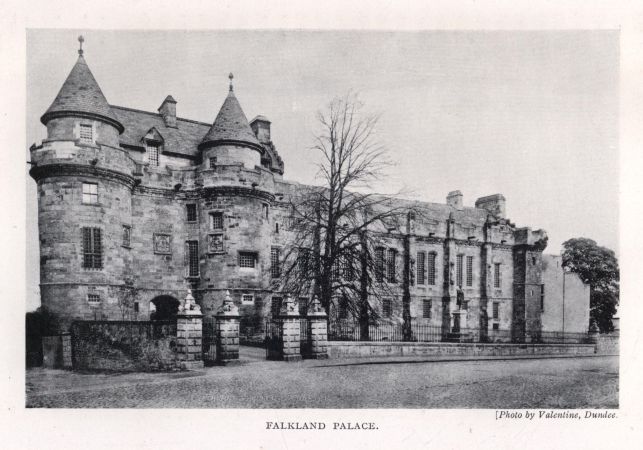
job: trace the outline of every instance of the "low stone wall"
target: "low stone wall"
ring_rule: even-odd
[[[456,356],[460,357],[493,356],[548,355],[590,355],[595,353],[595,346],[591,344],[485,344],[459,343],[429,343],[407,342],[369,342],[331,341],[327,343],[329,358],[383,357],[388,356],[394,357],[411,356]]]
[[[171,324],[148,322],[88,321],[74,321],[72,325],[71,339],[73,370],[151,371],[158,370],[171,370],[180,368],[180,362],[177,353],[177,339],[176,324]]]
[[[606,355],[619,355],[619,334],[600,334],[596,336],[596,353]]]

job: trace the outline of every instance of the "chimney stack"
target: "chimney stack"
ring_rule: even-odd
[[[463,195],[460,190],[456,190],[448,193],[447,198],[447,204],[457,210],[462,210],[463,208]]]
[[[268,143],[271,141],[270,130],[270,126],[271,122],[264,116],[258,114],[250,123],[251,127],[258,140],[262,143]]]
[[[506,201],[505,197],[501,194],[495,194],[476,199],[475,207],[487,210],[491,214],[498,218],[506,218]]]
[[[165,99],[161,105],[158,110],[162,117],[166,126],[173,128],[177,128],[176,111],[176,102],[170,94]]]

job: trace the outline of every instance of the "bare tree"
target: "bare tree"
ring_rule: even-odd
[[[321,131],[315,137],[314,149],[322,155],[318,167],[319,187],[302,187],[290,200],[290,216],[286,231],[291,233],[290,246],[283,258],[283,271],[276,287],[299,296],[315,293],[330,317],[341,318],[349,314],[359,319],[362,340],[367,339],[370,320],[379,316],[370,299],[379,300],[385,296],[396,294],[400,281],[408,292],[409,260],[400,265],[398,255],[388,253],[391,239],[401,239],[407,229],[409,206],[396,201],[393,196],[384,196],[372,193],[372,183],[379,179],[390,162],[383,147],[376,139],[374,130],[379,117],[363,113],[363,104],[352,93],[332,101],[325,112],[317,113]],[[403,295],[403,316],[410,332],[410,295]]]

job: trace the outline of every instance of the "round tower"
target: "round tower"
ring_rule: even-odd
[[[61,317],[63,330],[73,319],[118,318],[123,315],[125,303],[131,302],[130,290],[131,256],[127,247],[131,225],[131,191],[134,185],[132,174],[134,164],[128,154],[119,147],[119,136],[125,129],[107,101],[84,59],[81,35],[78,59],[55,99],[40,120],[47,128],[47,137],[40,146],[31,146],[32,167],[30,174],[37,183],[39,223],[41,305]]]
[[[204,314],[214,314],[224,299],[226,290],[230,290],[233,300],[239,305],[242,317],[251,317],[260,311],[267,300],[270,283],[271,253],[271,207],[274,200],[274,176],[270,169],[262,166],[261,159],[265,150],[255,135],[234,93],[231,74],[229,92],[212,126],[201,141],[199,148],[202,162],[197,174],[201,192],[199,208],[203,218],[201,235],[205,237],[205,263],[201,265],[200,283],[200,300]]]

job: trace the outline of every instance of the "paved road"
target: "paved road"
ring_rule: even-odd
[[[206,368],[202,371],[154,374],[80,374],[53,370],[39,369],[27,371],[27,407],[38,407],[247,408],[540,408],[614,408],[618,406],[618,356],[513,360],[435,361],[400,359],[307,361],[296,363],[265,361],[261,349],[244,349],[242,365]]]

